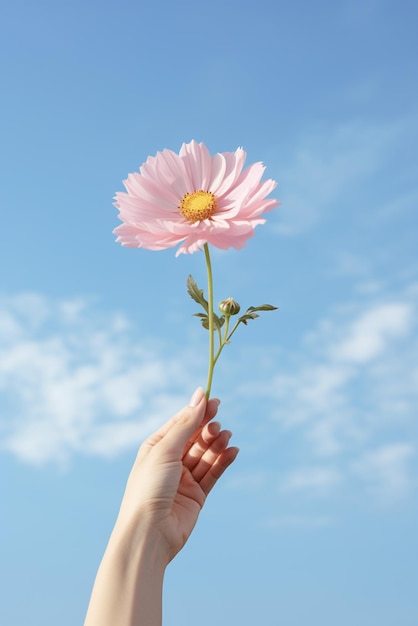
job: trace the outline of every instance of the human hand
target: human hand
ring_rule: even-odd
[[[231,436],[231,431],[223,430],[218,422],[211,422],[218,410],[219,401],[215,399],[207,401],[202,389],[198,389],[193,395],[188,406],[184,408],[144,442],[140,448],[129,477],[115,531],[135,527],[138,533],[146,533],[162,550],[167,563],[175,556],[184,545],[193,529],[207,496],[225,470],[235,459],[238,453],[238,447],[227,447]]]

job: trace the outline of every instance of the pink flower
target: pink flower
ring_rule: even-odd
[[[124,183],[127,192],[117,192],[115,205],[119,210],[119,218],[123,223],[114,230],[118,241],[124,246],[160,250],[175,246],[183,242],[176,254],[192,253],[202,248],[205,243],[223,249],[244,247],[248,238],[254,235],[254,227],[267,221],[260,215],[280,205],[276,199],[265,199],[277,185],[272,179],[260,182],[265,168],[259,161],[243,170],[246,154],[241,147],[234,152],[219,153],[211,156],[205,144],[192,141],[188,144],[183,144],[179,154],[167,149],[148,159],[140,168],[140,173],[130,173]]]

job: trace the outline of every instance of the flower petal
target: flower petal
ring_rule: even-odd
[[[260,181],[265,169],[262,163],[255,163],[243,170],[246,154],[242,147],[233,152],[217,153],[212,158],[205,144],[194,141],[182,145],[179,154],[167,149],[147,159],[138,172],[130,174],[124,182],[126,192],[116,192],[114,205],[119,209],[119,219],[123,222],[114,231],[118,242],[127,247],[141,247],[153,250],[162,250],[181,244],[176,254],[191,253],[201,249],[204,244],[208,243],[222,249],[243,247],[249,237],[253,236],[255,227],[266,222],[260,215],[278,206],[277,200],[267,197],[277,184],[272,180]],[[216,197],[216,210],[211,216],[200,221],[191,222],[179,212],[183,195],[200,190],[208,191]]]
[[[211,191],[218,197],[223,196],[228,190],[234,186],[236,181],[240,175],[246,158],[246,153],[242,148],[238,148],[235,153],[227,152],[229,153],[223,153],[226,163],[226,170],[224,178],[217,189]]]
[[[204,190],[208,190],[211,177],[211,157],[209,151],[203,142],[199,144],[193,140],[188,144],[183,144],[180,153],[180,157],[182,158],[189,175],[193,188],[191,191]]]

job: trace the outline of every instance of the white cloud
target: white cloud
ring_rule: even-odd
[[[282,491],[311,490],[326,492],[331,487],[333,487],[340,483],[342,478],[341,474],[335,467],[329,466],[313,466],[309,467],[298,468],[289,472],[282,478],[280,487]]]
[[[241,392],[254,394],[258,392],[260,398],[270,394],[273,401],[273,417],[283,429],[289,441],[298,442],[293,455],[293,467],[283,474],[280,486],[283,493],[322,493],[335,491],[341,483],[354,485],[354,478],[381,499],[393,500],[394,493],[404,498],[417,483],[413,477],[417,472],[415,450],[410,444],[396,442],[410,440],[416,427],[418,399],[418,347],[417,324],[418,296],[413,286],[396,297],[385,300],[373,295],[364,296],[363,302],[354,302],[338,307],[307,334],[298,350],[291,354],[280,354],[280,365],[270,377]],[[297,466],[298,450],[302,461]]]
[[[279,401],[281,421],[288,426],[311,421],[315,418],[353,412],[354,406],[358,406],[373,394],[375,389],[392,389],[394,395],[407,397],[418,396],[418,390],[412,382],[417,373],[416,347],[417,339],[414,324],[417,306],[410,296],[400,296],[399,300],[346,307],[320,322],[315,331],[308,332],[295,365],[289,372],[276,374],[272,386]],[[385,409],[379,405],[379,410]]]
[[[262,527],[267,530],[280,528],[281,529],[285,528],[301,530],[308,530],[326,528],[334,525],[336,521],[333,517],[324,515],[306,515],[294,514],[292,515],[286,515],[269,518],[263,522]]]
[[[415,325],[418,297],[417,289],[412,288],[383,302],[372,295],[365,304],[351,303],[335,309],[307,334],[300,347],[292,353],[281,352],[279,367],[266,347],[262,349],[263,359],[247,353],[241,363],[245,369],[249,359],[258,364],[250,384],[234,384],[241,402],[250,394],[252,405],[267,411],[281,428],[271,428],[267,421],[237,426],[258,454],[270,445],[265,466],[247,469],[247,474],[237,474],[228,484],[232,489],[273,490],[277,497],[304,498],[308,495],[325,497],[349,485],[356,485],[387,501],[406,496],[416,484],[416,450],[408,441],[412,433],[418,401],[418,341]],[[37,295],[0,299],[0,448],[27,463],[67,463],[76,455],[112,457],[134,446],[182,404],[193,383],[185,367],[195,376],[194,358],[185,353],[171,357],[148,339],[135,340],[135,330],[121,314],[102,314],[86,300],[54,301]],[[297,443],[287,461],[277,457],[274,437],[278,437],[283,452],[283,437]],[[241,379],[236,353],[232,369],[225,360],[220,370]],[[274,402],[274,410],[265,406],[267,402]]]
[[[354,189],[362,189],[361,200],[362,204],[369,201],[367,194],[367,185],[376,176],[380,177],[399,149],[404,143],[417,133],[417,119],[399,119],[390,123],[374,124],[360,120],[355,120],[333,127],[320,128],[310,133],[305,132],[290,161],[288,167],[282,167],[280,172],[282,205],[276,227],[277,232],[282,235],[296,235],[308,230],[322,219],[330,211],[337,212],[352,211],[359,205],[359,198],[353,193]],[[416,191],[408,189],[405,193],[408,209],[412,206],[410,199],[416,196]],[[395,207],[400,199],[397,193],[386,201],[389,207]],[[372,209],[380,215],[380,208],[376,202]],[[394,177],[393,166],[390,171]],[[382,211],[386,214],[390,209]],[[405,183],[401,186],[405,189]]]
[[[271,477],[269,473],[258,469],[247,473],[243,471],[239,473],[232,478],[226,478],[226,486],[235,490],[242,490],[247,492],[251,491],[256,492],[271,484]]]
[[[352,464],[352,470],[362,481],[372,493],[385,501],[392,501],[403,497],[408,494],[413,482],[409,465],[416,452],[414,446],[409,442],[402,442],[384,445],[363,454]]]
[[[411,327],[413,313],[411,305],[404,303],[390,303],[376,306],[363,313],[352,323],[350,328],[346,329],[346,337],[339,343],[331,347],[331,358],[336,361],[341,361],[351,363],[364,363],[376,358],[384,352],[389,341],[408,334]]]
[[[142,437],[177,410],[184,394],[190,391],[189,377],[180,364],[190,362],[190,358],[178,359],[163,354],[146,339],[142,343],[133,341],[133,334],[127,332],[129,324],[121,314],[103,315],[89,303],[80,299],[69,301],[53,301],[36,294],[25,294],[0,300],[0,447],[26,462],[38,464],[49,461],[65,463],[75,454],[95,454],[103,456],[112,456],[136,445]],[[147,413],[141,417],[139,412],[145,408]]]

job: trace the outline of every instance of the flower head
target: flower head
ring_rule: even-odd
[[[221,301],[218,306],[221,313],[228,316],[233,316],[238,314],[240,310],[240,306],[238,302],[236,302],[231,296],[225,300]]]
[[[192,141],[182,145],[179,154],[167,149],[148,159],[140,168],[139,173],[130,173],[124,183],[127,192],[117,192],[115,205],[119,210],[119,218],[123,223],[114,230],[118,241],[124,246],[160,250],[170,248],[182,243],[176,254],[192,253],[200,249],[207,243],[222,249],[245,247],[246,240],[253,235],[256,226],[265,222],[261,215],[279,205],[278,200],[266,198],[276,186],[276,182],[270,179],[260,183],[265,168],[259,161],[243,170],[246,154],[241,147],[234,152],[219,153],[211,156],[205,144]]]

